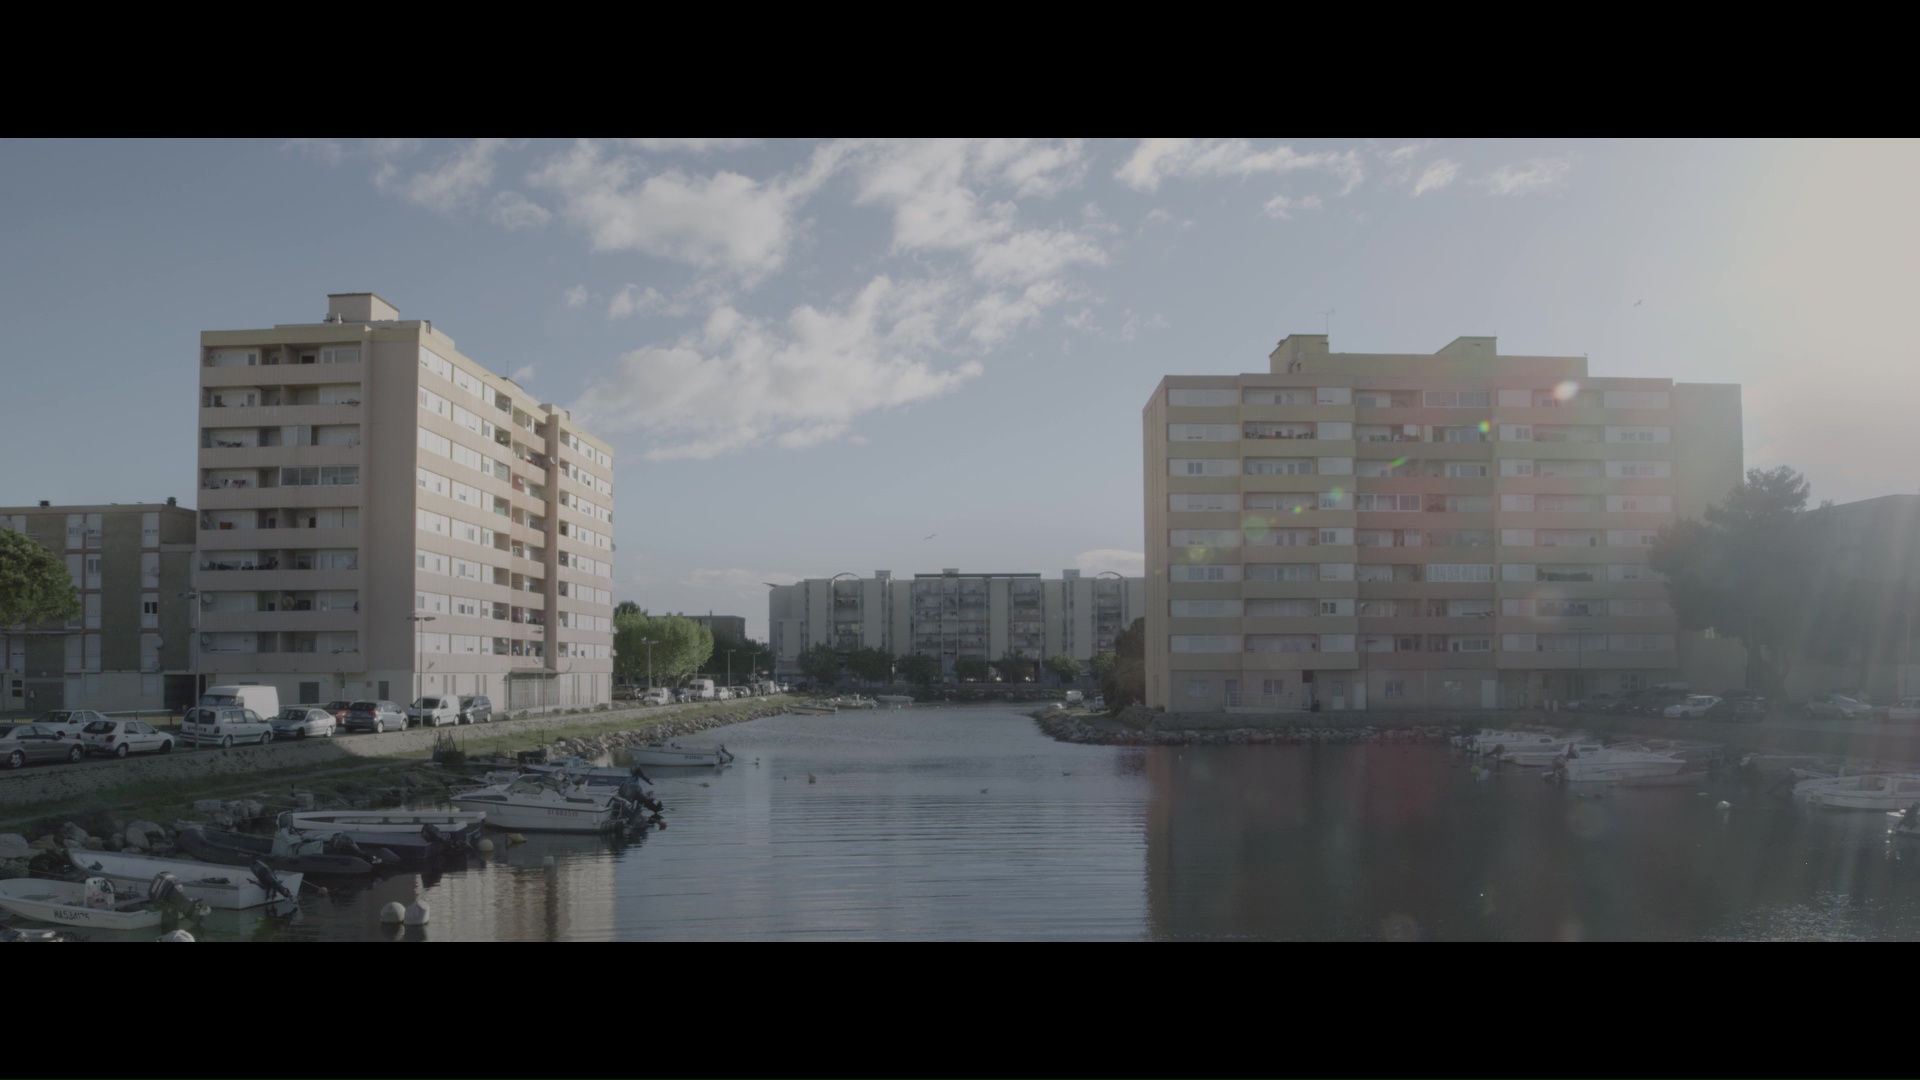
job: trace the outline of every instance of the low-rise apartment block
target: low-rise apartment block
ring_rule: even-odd
[[[826,644],[843,653],[874,646],[898,656],[920,653],[940,658],[945,674],[952,675],[954,662],[964,659],[995,660],[1012,653],[1036,661],[1064,653],[1085,661],[1114,647],[1114,639],[1144,612],[1145,580],[1111,573],[1083,577],[1078,570],[1064,570],[1060,579],[1046,580],[1038,572],[970,573],[949,569],[898,580],[885,570],[865,579],[851,573],[771,588],[769,595],[770,644],[776,654],[778,678],[799,675],[798,656],[815,645]]]
[[[194,698],[191,675],[191,581],[195,514],[170,498],[163,504],[0,507],[0,527],[24,534],[63,559],[81,600],[81,612],[67,622],[0,628],[0,710],[33,712],[74,707],[108,711],[173,709]]]
[[[1434,354],[1332,354],[1325,335],[1293,335],[1273,350],[1267,374],[1166,377],[1144,409],[1148,703],[1174,710],[1524,706],[1677,681],[1686,645],[1646,553],[1659,527],[1718,502],[1743,478],[1739,387],[1589,376],[1584,357],[1501,356],[1492,337],[1463,337]]]
[[[275,684],[286,703],[369,697],[409,701],[416,693],[488,694],[499,708],[591,704],[611,698],[613,451],[558,409],[466,356],[428,320],[401,320],[397,309],[371,293],[331,295],[322,322],[202,333],[200,349],[198,571],[201,665],[206,681]]]

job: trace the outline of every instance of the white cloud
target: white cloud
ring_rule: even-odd
[[[816,445],[845,436],[856,417],[877,410],[903,406],[949,392],[983,371],[975,360],[942,369],[928,358],[939,342],[941,317],[948,304],[947,287],[935,282],[899,284],[884,276],[873,279],[837,311],[802,305],[777,323],[748,316],[725,304],[714,309],[703,326],[668,345],[642,347],[622,358],[609,379],[589,388],[572,410],[605,430],[639,430],[655,440],[647,459],[707,458],[767,442],[791,449]]]
[[[496,224],[509,230],[540,227],[551,218],[551,212],[515,191],[501,191],[493,198],[487,216]]]
[[[1151,225],[1161,224],[1174,225],[1182,229],[1190,228],[1194,223],[1191,219],[1181,218],[1165,208],[1155,208],[1147,213],[1141,229]]]
[[[1277,195],[1264,206],[1264,213],[1268,216],[1281,219],[1289,219],[1291,215],[1290,211],[1297,209],[1320,210],[1323,206],[1322,201],[1316,196],[1293,198],[1283,195]]]
[[[781,267],[796,234],[794,211],[833,171],[838,153],[828,153],[833,144],[817,149],[810,163],[791,173],[762,181],[726,169],[704,176],[675,170],[649,174],[639,159],[607,156],[594,142],[581,141],[568,151],[553,157],[530,177],[532,184],[557,192],[563,216],[586,230],[594,250],[633,250],[707,269],[722,270],[755,277]]]
[[[1428,191],[1441,189],[1452,183],[1458,176],[1461,166],[1459,162],[1446,159],[1439,159],[1429,164],[1421,173],[1414,185],[1412,194],[1416,197]]]
[[[563,295],[567,307],[576,309],[584,306],[590,301],[591,294],[585,285],[575,285],[565,290]]]
[[[1436,140],[1428,139],[1404,144],[1380,155],[1386,161],[1399,165],[1408,165],[1420,154],[1435,145]]]
[[[1072,556],[1073,565],[1084,573],[1095,574],[1111,571],[1127,577],[1144,577],[1144,553],[1119,549],[1094,549]]]
[[[384,160],[374,175],[375,185],[436,213],[452,215],[473,207],[492,182],[495,156],[508,144],[506,139],[475,139],[424,170],[405,174],[392,160]]]
[[[1492,194],[1503,195],[1521,194],[1554,186],[1563,179],[1572,166],[1569,157],[1546,159],[1532,159],[1521,165],[1504,165],[1483,177],[1477,182],[1487,187]]]
[[[533,365],[524,365],[510,372],[508,377],[515,382],[524,386],[534,377],[535,369]]]
[[[1346,182],[1343,194],[1365,178],[1357,151],[1300,153],[1285,145],[1259,151],[1246,139],[1144,139],[1115,174],[1122,182],[1139,191],[1154,192],[1164,178],[1246,177],[1257,174],[1282,174],[1300,170],[1322,170]]]
[[[629,283],[616,293],[609,304],[608,315],[609,319],[620,319],[636,314],[646,314],[657,311],[667,304],[666,297],[652,286],[644,287]]]
[[[684,151],[698,153],[717,150],[733,150],[755,145],[759,140],[750,138],[637,138],[621,140],[627,144],[642,150],[657,152]]]

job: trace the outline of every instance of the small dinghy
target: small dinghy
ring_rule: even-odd
[[[727,764],[734,760],[733,755],[722,746],[712,751],[690,751],[663,744],[650,744],[645,747],[632,748],[627,751],[633,766],[658,767],[697,766],[718,766]]]
[[[563,776],[590,787],[616,789],[638,780],[650,782],[641,771],[638,761],[629,767],[597,766],[583,758],[575,756],[556,763],[521,765],[524,771],[531,774]]]
[[[305,832],[343,831],[356,834],[387,833],[421,835],[424,827],[431,826],[445,836],[460,839],[469,834],[478,835],[484,826],[486,814],[480,812],[446,811],[359,810],[355,811],[293,811],[284,816],[283,821],[293,829]]]
[[[277,899],[291,899],[297,896],[304,876],[298,872],[277,872],[257,861],[244,872],[220,865],[147,855],[88,850],[71,844],[68,849],[69,860],[78,871],[106,877],[123,889],[146,884],[162,873],[174,874],[184,894],[215,909],[239,910],[266,905]]]
[[[0,908],[22,917],[58,925],[106,930],[140,930],[154,928],[183,916],[191,918],[205,917],[207,906],[185,897],[175,876],[163,872],[155,877],[143,894],[122,895],[108,878],[95,875],[80,883],[27,878],[0,881]]]
[[[176,842],[197,860],[233,866],[249,866],[256,860],[265,862],[270,868],[319,875],[363,876],[373,873],[382,864],[378,856],[363,849],[346,837],[290,842],[284,837],[265,838],[198,826],[189,826],[179,829]]]

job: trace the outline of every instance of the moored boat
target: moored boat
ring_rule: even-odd
[[[1569,746],[1582,745],[1595,749],[1601,749],[1598,743],[1581,743],[1577,736],[1536,734],[1526,736],[1518,741],[1498,743],[1501,760],[1513,765],[1529,767],[1545,767],[1551,765],[1568,751]]]
[[[340,811],[292,811],[282,818],[293,829],[311,832],[344,831],[358,834],[387,833],[420,835],[424,827],[431,826],[447,837],[460,839],[483,828],[485,813],[462,811],[344,810]]]
[[[554,776],[534,774],[521,777],[511,783],[450,795],[450,802],[463,809],[486,812],[488,826],[511,830],[600,833],[624,827],[635,813],[635,804],[606,789],[594,789]]]
[[[81,883],[31,878],[0,880],[0,909],[27,918],[58,925],[106,930],[139,930],[157,927],[169,920],[174,899],[186,900],[172,875],[160,874],[144,892],[125,897],[105,876],[92,876]],[[196,915],[205,914],[206,905],[186,899]]]
[[[630,748],[627,752],[633,766],[656,767],[697,766],[719,766],[732,762],[733,756],[723,745],[712,751],[693,751],[663,744],[650,744],[644,747]]]
[[[520,767],[525,773],[564,776],[591,787],[604,788],[618,788],[631,783],[637,779],[646,779],[639,771],[639,762],[624,768],[612,766],[597,766],[576,755],[557,763],[525,764]]]
[[[179,829],[177,843],[197,860],[233,866],[250,866],[256,859],[277,870],[294,870],[313,875],[365,875],[373,873],[381,865],[379,858],[343,838],[323,841],[306,839],[290,843],[280,836],[270,839],[199,826],[189,826]]]
[[[1574,747],[1554,765],[1553,770],[1570,782],[1606,782],[1671,777],[1687,771],[1688,761],[1674,755],[1650,751],[1608,748],[1586,751]]]
[[[1795,795],[1813,805],[1831,809],[1873,810],[1888,811],[1903,809],[1920,800],[1920,774],[1869,774],[1855,777],[1838,777],[1826,780],[1804,781],[1795,788]]]
[[[837,713],[838,709],[830,705],[818,704],[796,704],[787,706],[787,712],[805,715],[825,715]]]
[[[296,899],[304,876],[301,872],[275,871],[263,865],[242,870],[227,866],[157,856],[89,850],[71,845],[68,849],[70,862],[81,872],[109,878],[117,887],[143,887],[162,873],[173,874],[183,894],[217,909],[240,910],[269,904],[276,899]]]

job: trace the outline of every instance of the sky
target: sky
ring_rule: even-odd
[[[1835,502],[1920,490],[1909,449],[1920,374],[1907,308],[1920,282],[1920,143],[1157,139],[890,142],[640,138],[615,140],[0,141],[0,319],[7,329],[5,441],[14,465],[0,474],[0,504],[194,501],[198,332],[320,321],[328,293],[371,291],[452,336],[464,354],[578,418],[616,449],[616,595],[656,612],[739,614],[764,639],[767,585],[850,572],[1142,570],[1141,408],[1164,375],[1264,372],[1272,346],[1289,333],[1330,333],[1334,352],[1432,352],[1460,335],[1497,335],[1503,354],[1587,355],[1592,374],[1742,384],[1748,467],[1794,466]]]

